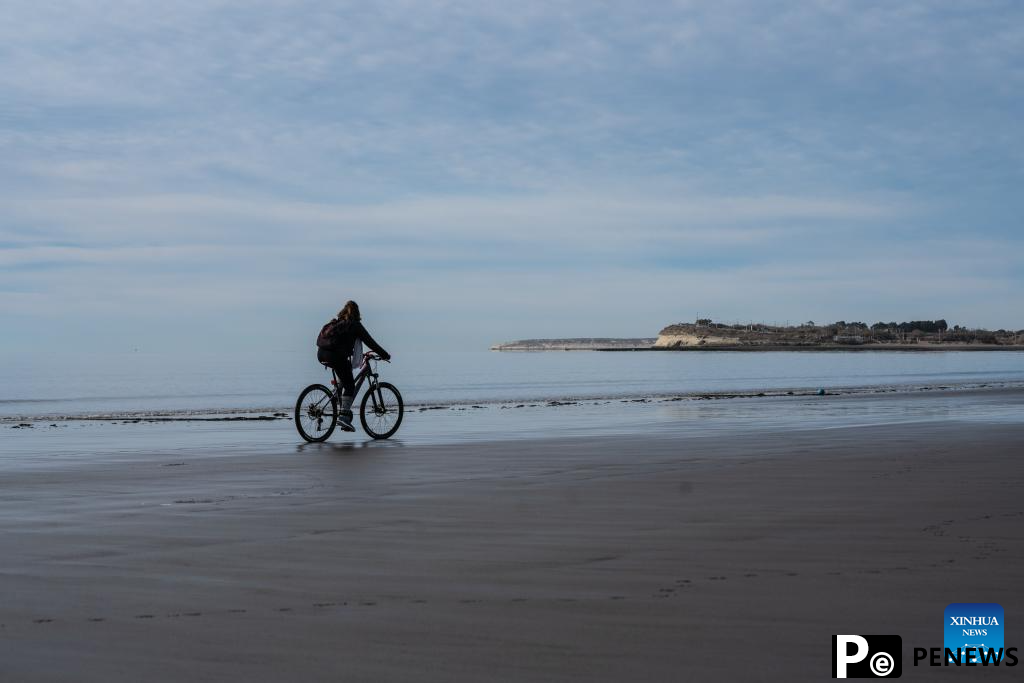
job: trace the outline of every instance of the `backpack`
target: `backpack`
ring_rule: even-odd
[[[316,346],[321,349],[329,350],[335,346],[337,341],[337,334],[339,321],[335,320],[331,320],[323,326],[317,337]]]
[[[323,326],[317,338],[317,347],[328,351],[343,350],[348,350],[341,348],[346,346],[346,342],[350,340],[351,323],[348,321],[340,321],[335,319],[330,321]]]

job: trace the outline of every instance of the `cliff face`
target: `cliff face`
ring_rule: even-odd
[[[695,346],[720,346],[737,345],[741,343],[739,337],[728,337],[714,334],[708,328],[691,330],[675,329],[686,326],[673,325],[667,328],[660,333],[654,345],[658,348],[675,348]]]
[[[835,334],[829,329],[808,326],[792,327],[778,327],[762,325],[730,325],[708,322],[704,324],[694,324],[682,323],[671,325],[661,330],[655,347],[662,348],[703,347],[728,346],[735,347],[782,346],[816,346],[835,343]]]

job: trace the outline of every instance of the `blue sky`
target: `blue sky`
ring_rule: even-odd
[[[653,336],[663,325],[701,315],[729,321],[882,320],[942,317],[967,325],[1024,328],[1024,139],[1024,4],[1009,2],[352,2],[11,2],[0,29],[0,350],[59,350],[70,341],[84,349],[304,348],[321,324],[349,297],[360,301],[370,327],[392,348],[484,348],[492,342],[525,336]]]

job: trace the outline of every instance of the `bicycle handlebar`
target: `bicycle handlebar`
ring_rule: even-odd
[[[366,352],[363,354],[364,360],[375,360],[382,361],[390,363],[390,359],[384,359],[379,355],[373,352]]]

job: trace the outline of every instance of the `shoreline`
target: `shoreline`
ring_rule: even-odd
[[[561,407],[609,402],[658,404],[689,401],[747,399],[771,399],[866,396],[918,395],[924,392],[935,392],[947,395],[1001,392],[1014,392],[1024,388],[1024,382],[1013,380],[993,380],[985,382],[922,384],[887,384],[820,387],[783,387],[759,389],[576,395],[483,400],[426,401],[405,403],[407,413],[434,411],[466,411],[526,408]],[[116,411],[112,412],[0,416],[0,428],[23,428],[23,424],[90,422],[119,424],[192,422],[215,423],[292,421],[294,407],[263,407],[249,408]]]

